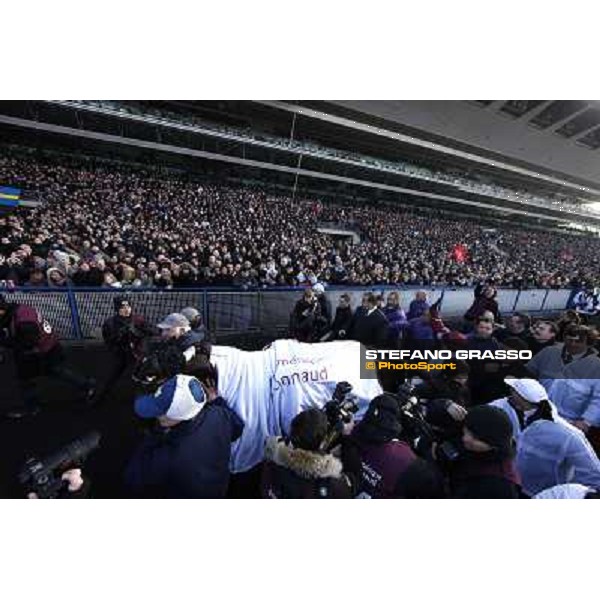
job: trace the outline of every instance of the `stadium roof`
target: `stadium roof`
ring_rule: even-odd
[[[503,163],[519,177],[524,175],[542,183],[564,182],[566,189],[588,191],[600,195],[600,164],[598,152],[600,145],[600,102],[592,100],[490,100],[456,101],[336,100],[286,102],[288,109],[293,105],[354,122],[356,126],[365,125],[394,132],[452,150],[479,157],[480,161]]]

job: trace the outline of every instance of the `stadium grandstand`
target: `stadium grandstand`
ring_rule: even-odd
[[[24,442],[42,453],[86,427],[98,428],[109,443],[86,466],[96,496],[151,495],[177,497],[272,496],[397,497],[533,497],[557,485],[580,485],[592,496],[600,487],[600,362],[596,350],[600,307],[600,181],[595,165],[600,144],[600,109],[595,101],[144,101],[0,101],[0,322],[7,361],[0,367],[8,384],[0,393],[6,419],[2,446],[14,471],[24,456],[14,445],[17,419]],[[316,489],[280,475],[294,465],[273,437],[295,435],[299,450],[312,451],[315,431],[353,436],[341,426],[344,381],[352,383],[359,437],[373,416],[370,403],[376,395],[385,411],[387,392],[408,410],[409,399],[418,397],[432,442],[462,439],[463,420],[498,459],[495,484],[467,484],[443,464],[436,488],[438,459],[412,439],[402,441],[415,470],[380,488],[345,464],[349,483]],[[130,407],[135,396],[137,416],[198,423],[199,406],[210,403],[215,430],[223,432],[230,468],[208,464],[221,484],[165,480],[145,485],[143,451],[127,462],[142,431]],[[469,353],[456,378],[417,374],[368,377],[363,370],[364,348],[409,351],[467,350],[494,354],[481,361]],[[534,417],[560,426],[556,446],[572,445],[568,475],[549,476],[550,467],[519,453],[516,426]],[[507,418],[513,420],[516,458],[507,450],[510,440],[498,438]],[[21,494],[9,468],[0,478],[7,495]],[[50,440],[33,442],[47,423],[61,432]],[[66,397],[38,415],[43,395]],[[133,388],[131,371],[141,387],[159,381],[150,395]],[[409,488],[425,478],[432,484],[426,491]],[[338,404],[317,414],[333,395]],[[507,403],[513,389],[522,402]],[[191,458],[181,455],[182,473]],[[579,382],[571,389],[557,382]]]

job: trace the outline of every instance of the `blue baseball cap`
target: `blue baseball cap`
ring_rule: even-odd
[[[161,416],[165,416],[178,421],[185,421],[193,418],[206,406],[206,396],[201,384],[196,378],[180,374],[168,380],[153,394],[141,395],[136,398],[134,406],[136,414],[143,418],[155,418]]]

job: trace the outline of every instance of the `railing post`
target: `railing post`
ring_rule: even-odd
[[[550,291],[550,289],[548,288],[544,297],[542,304],[540,308],[540,312],[544,311],[547,299],[549,295]]]
[[[513,305],[512,311],[510,311],[514,313],[516,311],[516,307],[517,307],[521,292],[521,290],[519,289],[516,296],[515,301]]]
[[[210,323],[208,311],[207,293],[205,289],[202,292],[203,320],[204,319],[205,326],[209,329],[210,329]]]
[[[80,340],[83,339],[80,322],[79,314],[76,299],[73,290],[69,287],[67,291],[68,300],[71,312],[71,317],[73,329],[75,336],[75,338]]]

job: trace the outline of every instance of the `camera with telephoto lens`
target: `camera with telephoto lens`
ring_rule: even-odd
[[[328,432],[322,446],[326,450],[333,448],[336,444],[343,431],[344,425],[350,423],[359,408],[352,392],[353,386],[345,380],[337,384],[331,400],[326,403],[323,409],[328,421]]]
[[[64,490],[68,483],[61,478],[63,473],[70,469],[80,467],[85,461],[90,453],[98,447],[101,435],[94,431],[73,441],[54,453],[42,459],[32,458],[28,459],[18,475],[19,482],[29,492],[35,493],[38,498],[55,498]]]
[[[145,355],[137,364],[132,375],[132,379],[138,384],[145,388],[157,388],[167,380],[183,372],[186,364],[185,357],[181,350],[174,341],[166,340],[157,343],[150,347]]]
[[[396,395],[400,406],[403,437],[413,448],[417,454],[423,453],[424,449],[430,449],[432,445],[436,443],[436,460],[441,463],[455,462],[461,455],[460,449],[452,442],[444,438],[443,434],[426,420],[424,405],[416,395],[414,387],[407,382],[400,387]]]

